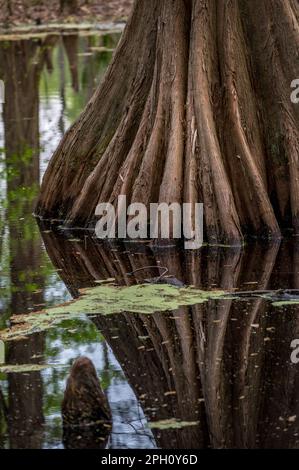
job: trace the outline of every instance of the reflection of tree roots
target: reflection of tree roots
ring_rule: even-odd
[[[226,447],[293,447],[299,444],[296,434],[298,422],[288,423],[288,416],[299,415],[297,391],[299,378],[289,360],[291,340],[299,334],[296,305],[281,313],[268,302],[253,295],[242,301],[227,299],[209,302],[191,307],[183,307],[174,312],[146,315],[126,313],[107,317],[98,315],[93,320],[111,347],[150,421],[174,418],[179,421],[200,421],[199,425],[182,429],[152,430],[159,446],[171,448]],[[116,244],[112,250],[107,249],[107,245],[87,237],[85,244],[78,242],[71,243],[52,232],[43,234],[47,250],[60,275],[74,296],[78,295],[78,289],[94,285],[99,279],[115,278],[119,286],[143,282],[152,275],[152,266],[167,267],[169,273],[187,285],[193,285],[201,289],[219,289],[233,292],[243,290],[251,284],[256,285],[260,292],[280,292],[280,288],[286,293],[299,289],[299,276],[297,267],[292,274],[285,273],[284,266],[297,266],[299,253],[298,246],[287,243],[268,245],[255,245],[243,250],[237,249],[205,248],[195,253],[173,250],[152,251],[151,247],[140,245],[129,251],[126,245]],[[276,429],[280,418],[286,425]]]

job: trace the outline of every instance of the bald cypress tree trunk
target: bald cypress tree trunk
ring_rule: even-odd
[[[45,175],[36,212],[41,216],[61,218],[71,225],[86,226],[94,220],[95,208],[99,202],[115,202],[118,195],[127,194],[128,202],[141,202],[147,205],[152,202],[204,202],[206,238],[211,241],[241,242],[245,234],[279,237],[283,227],[291,227],[298,233],[299,225],[299,106],[291,102],[291,82],[299,76],[298,52],[299,40],[299,3],[294,0],[174,0],[136,0],[131,17],[104,80],[77,121],[66,134],[54,155]]]

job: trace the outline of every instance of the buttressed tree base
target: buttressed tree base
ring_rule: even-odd
[[[299,5],[297,0],[149,0],[136,0],[131,16],[105,78],[75,124],[69,129],[52,158],[44,178],[36,211],[42,217],[63,219],[66,224],[84,227],[94,223],[95,208],[99,202],[115,202],[118,195],[125,194],[129,203],[178,202],[204,202],[205,239],[239,244],[247,234],[278,238],[285,226],[299,232],[299,107],[290,100],[292,80],[299,78]]]

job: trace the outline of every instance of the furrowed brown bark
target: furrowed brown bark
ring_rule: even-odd
[[[128,201],[149,204],[155,202],[204,202],[205,234],[208,241],[240,244],[246,235],[280,238],[282,229],[291,228],[297,233],[299,226],[299,125],[299,106],[291,102],[291,82],[299,76],[298,54],[299,38],[299,4],[293,0],[176,0],[152,0],[150,9],[147,0],[136,0],[131,17],[104,80],[77,121],[66,134],[54,155],[45,175],[36,212],[41,217],[63,219],[68,225],[84,227],[95,223],[95,208],[99,202],[116,202],[119,195],[126,194]]]

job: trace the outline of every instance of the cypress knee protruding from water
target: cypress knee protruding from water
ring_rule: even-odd
[[[102,389],[93,363],[86,357],[81,357],[75,361],[71,369],[66,388],[62,405],[63,429],[63,439],[65,447],[70,448],[97,448],[106,446],[111,429],[111,425],[112,419],[108,401]]]

